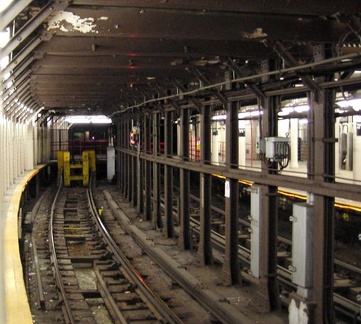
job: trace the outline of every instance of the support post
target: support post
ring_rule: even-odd
[[[151,162],[145,160],[144,181],[145,181],[144,186],[145,186],[144,205],[144,219],[147,220],[151,220],[151,211],[152,213],[151,198],[152,193],[151,190]],[[145,120],[144,127],[144,131],[145,153],[149,155],[151,148],[151,126],[150,119],[149,115],[146,115]]]
[[[261,312],[266,312],[278,308],[279,298],[277,280],[277,222],[278,218],[277,187],[273,186],[260,186],[262,194],[259,203],[260,212],[261,216],[259,220],[260,241],[259,242],[259,279],[256,281],[257,285],[257,297],[254,301],[256,308]],[[263,137],[268,137],[277,136],[277,109],[279,105],[279,97],[269,97],[264,102],[264,108],[262,128]],[[262,172],[266,174],[277,173],[277,163],[274,162],[270,164],[266,161],[262,161]]]
[[[333,304],[333,284],[334,262],[334,221],[335,217],[334,208],[334,198],[314,194],[314,223],[313,225],[316,230],[313,237],[314,247],[313,261],[314,265],[313,269],[314,275],[313,284],[314,288],[313,301],[315,305],[315,312],[311,316],[311,321],[320,322],[326,322],[330,323],[334,321]],[[328,141],[324,139],[334,139],[334,130],[335,120],[333,104],[334,102],[334,93],[330,90],[324,90],[315,96],[311,95],[311,107],[313,118],[311,126],[314,134],[312,144],[315,159],[311,161],[314,173],[309,175],[319,186],[324,182],[334,182],[334,174],[335,156],[334,141]]]
[[[165,223],[164,226],[163,231],[166,237],[174,237],[173,207],[173,167],[165,164],[164,169],[164,205],[165,203],[164,211],[165,215],[164,219]],[[172,155],[172,112],[168,111],[165,114],[165,121],[164,119],[165,125],[165,154],[168,158],[168,156]]]
[[[190,171],[182,168],[180,170],[180,197],[179,220],[180,224],[179,245],[184,249],[191,249],[190,219],[189,211],[190,209]],[[180,146],[180,158],[184,161],[189,161],[189,133],[190,113],[189,109],[182,109],[180,112],[180,136],[179,140]]]
[[[162,224],[160,214],[160,183],[159,185],[160,177],[160,170],[159,165],[155,162],[153,162],[153,219],[153,228],[161,228]],[[153,155],[157,157],[159,150],[159,138],[158,134],[159,120],[159,116],[156,112],[153,116]]]
[[[211,189],[212,179],[210,174],[200,173],[200,234],[198,250],[196,260],[198,265],[209,265],[213,263],[213,258],[211,240]],[[206,165],[210,164],[211,158],[211,126],[209,108],[202,105],[200,115],[200,126],[201,130],[200,143],[201,148],[200,159],[200,163]]]
[[[230,285],[237,283],[239,274],[238,257],[238,179],[227,178],[225,182],[225,254],[222,272],[223,272],[223,284]],[[227,107],[226,134],[226,165],[228,169],[238,167],[238,102],[233,102],[226,105]]]

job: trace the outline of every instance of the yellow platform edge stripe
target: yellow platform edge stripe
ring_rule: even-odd
[[[4,275],[5,291],[6,313],[6,323],[11,324],[22,324],[33,323],[30,307],[28,300],[23,276],[22,265],[20,255],[18,237],[18,214],[20,206],[20,200],[23,192],[27,184],[39,171],[45,165],[41,165],[30,171],[24,174],[22,179],[16,186],[13,192],[7,213],[7,215],[4,232]]]

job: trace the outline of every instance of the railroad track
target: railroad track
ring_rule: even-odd
[[[30,275],[33,279],[37,278],[37,291],[40,310],[35,320],[36,324],[48,321],[71,323],[130,323],[134,322],[151,323],[157,322],[172,323],[181,323],[181,321],[166,303],[154,293],[120,250],[107,231],[101,221],[90,191],[84,188],[59,188],[51,207],[51,214],[48,224],[48,246],[45,248],[44,225],[45,218],[39,218],[38,231],[33,233],[32,246],[34,260],[32,268],[36,270]],[[52,317],[45,317],[45,311],[58,310]],[[50,282],[53,273],[55,280],[55,284]],[[51,295],[51,299],[47,298],[47,294]]]
[[[361,323],[361,269],[351,264],[334,258],[334,301],[336,313],[343,318],[351,319],[355,323]],[[278,235],[278,253],[277,269],[279,286],[281,287],[281,300],[287,307],[290,301],[288,297],[289,293],[297,290],[297,286],[292,283],[292,273],[289,268],[292,263],[292,241],[284,236]],[[240,240],[238,247],[238,258],[240,263],[246,267],[250,267],[250,234],[249,236],[251,226],[250,222],[244,219],[239,219],[239,223],[243,233],[246,233]],[[224,253],[224,247],[225,237],[213,229],[211,235],[213,248],[219,252]],[[219,226],[219,220],[224,219],[224,210],[212,205],[212,210]],[[200,226],[198,220],[191,216],[191,224],[193,232],[198,235]],[[191,194],[191,198],[194,202],[199,203],[199,198]]]
[[[121,312],[122,316],[129,311],[128,318],[139,319],[139,314],[143,313],[142,317],[153,317],[143,306],[150,303],[140,301],[145,293],[141,292],[138,285],[127,283],[129,274],[121,272],[115,272],[120,266],[124,257],[117,256],[117,250],[120,244],[117,239],[123,235],[127,230],[126,228],[120,229],[119,221],[105,207],[101,218],[97,215],[99,210],[93,200],[92,207],[76,207],[78,220],[74,216],[70,217],[75,203],[81,202],[91,198],[91,193],[83,189],[77,188],[67,190],[69,198],[62,198],[67,216],[60,217],[59,223],[65,223],[65,229],[54,237],[61,242],[67,241],[72,242],[70,250],[72,254],[70,258],[73,269],[66,274],[59,277],[69,279],[72,275],[72,271],[79,274],[79,267],[84,269],[84,264],[88,264],[93,274],[94,282],[98,282],[97,287],[93,289],[85,289],[79,286],[78,291],[90,305],[89,300],[101,300],[91,306],[90,310],[95,314],[94,305],[97,310],[102,306],[110,319],[108,322],[121,322],[116,316],[118,305],[126,305],[126,309]],[[350,304],[342,295],[335,294],[335,301],[337,308],[349,315],[359,308],[357,303]],[[279,266],[278,271],[281,285],[285,287],[292,286],[290,279],[290,273],[286,266]],[[207,307],[207,303],[213,305],[218,304],[208,296],[202,296],[205,290],[199,292],[193,288],[198,286],[191,282],[189,290],[193,290],[193,297],[200,301],[204,297],[209,300],[200,302]],[[224,248],[224,237],[213,230],[212,237],[216,249],[222,252],[222,245]],[[249,249],[242,246],[239,251],[239,257],[243,264],[249,262]],[[176,321],[191,321],[192,314],[187,314],[184,309],[175,311],[178,315]],[[172,285],[186,286],[188,284],[182,275],[174,274]],[[97,206],[106,206],[105,198],[97,191]],[[71,296],[70,313],[73,313],[72,306],[79,307],[80,303],[75,302],[79,296]],[[66,312],[63,297],[54,297],[58,305]],[[112,234],[99,235],[102,227],[111,229]],[[76,309],[75,313],[85,317],[88,312],[84,309]],[[217,310],[208,307],[208,312],[217,318]],[[139,277],[146,279],[149,273],[146,269]],[[192,229],[196,232],[198,224],[192,220]],[[137,253],[143,255],[147,248],[141,247]],[[122,219],[125,224],[129,227],[134,227],[129,221]],[[282,243],[286,246],[292,243],[287,240],[281,239]],[[61,211],[54,207],[54,214],[65,214]],[[152,242],[143,237],[143,244],[148,245]],[[67,261],[61,261],[60,265],[64,267],[68,266]],[[49,309],[49,304],[43,300],[44,309]],[[70,279],[63,290],[74,290],[69,288]],[[130,314],[137,307],[137,316]],[[90,221],[90,214],[95,214],[94,220]],[[170,296],[161,296],[164,300],[168,301]],[[113,236],[117,242],[109,243],[106,240],[112,241]],[[115,298],[111,297],[112,291],[117,293]],[[163,267],[166,262],[160,258],[157,262],[164,263]],[[68,315],[64,317],[66,321],[71,322]],[[83,241],[90,248],[85,250]],[[139,261],[138,257],[130,256],[130,258]],[[80,229],[80,224],[84,224],[84,231]],[[223,318],[223,322],[227,322],[232,315],[227,319]],[[217,319],[222,321],[223,313]],[[107,196],[108,200],[112,201],[112,197]],[[108,283],[109,289],[103,288]],[[155,252],[154,246],[149,249]],[[80,194],[75,193],[80,189]],[[80,216],[87,214],[85,218]],[[137,235],[130,233],[132,237]],[[161,318],[158,313],[157,319]],[[245,220],[243,225],[247,226]],[[170,319],[165,322],[172,322]],[[136,295],[139,291],[140,296]],[[102,236],[101,240],[97,239]],[[168,271],[173,269],[165,269]]]

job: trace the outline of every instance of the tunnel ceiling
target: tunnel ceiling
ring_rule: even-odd
[[[343,54],[360,51],[360,1],[253,0],[235,1],[177,0],[134,0],[130,1],[114,0],[35,1],[23,0],[16,3],[1,14],[1,29],[10,26],[15,32],[8,44],[2,49],[1,56],[12,53],[10,64],[1,72],[3,77],[10,72],[13,84],[10,88],[7,81],[2,83],[5,111],[14,112],[9,104],[17,98],[35,110],[41,107],[58,115],[93,113],[110,114],[143,101],[223,81],[227,69],[243,76],[258,73],[264,69],[262,62],[276,62],[274,68],[283,68],[290,65],[281,58],[284,50],[294,59],[293,64],[303,64],[312,62],[314,55],[314,46],[320,44],[331,51]],[[356,68],[359,61],[354,61],[351,68]]]

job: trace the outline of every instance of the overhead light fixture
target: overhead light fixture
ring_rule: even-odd
[[[214,115],[211,119],[214,121],[224,120],[228,117],[224,114],[220,114],[218,115]]]
[[[337,105],[342,108],[347,108],[351,107],[354,111],[360,111],[361,109],[361,99],[351,99],[349,100],[345,100],[337,101]]]
[[[96,124],[108,124],[112,123],[111,119],[107,117],[104,115],[72,115],[74,116],[69,116],[65,117],[65,121],[72,124],[91,124],[89,123]]]

